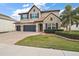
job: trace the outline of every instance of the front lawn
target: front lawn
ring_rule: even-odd
[[[27,37],[22,40],[20,40],[20,41],[16,43],[16,45],[29,46],[35,47],[48,48],[58,49],[65,50],[74,51],[78,51],[79,53],[79,42],[71,41],[64,39],[61,38],[54,35],[37,35],[33,36]]]

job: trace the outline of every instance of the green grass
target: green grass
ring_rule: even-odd
[[[27,37],[22,40],[20,40],[20,41],[16,43],[16,45],[29,46],[35,47],[48,48],[58,49],[63,50],[74,51],[78,51],[79,53],[79,42],[74,41],[70,41],[59,37],[54,35],[37,35],[33,36]]]

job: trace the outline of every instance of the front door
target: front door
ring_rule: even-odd
[[[43,25],[41,24],[39,24],[39,31],[42,32],[43,30]]]
[[[16,31],[21,31],[21,26],[19,25],[17,26],[16,27]]]

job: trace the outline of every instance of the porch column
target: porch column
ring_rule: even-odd
[[[23,25],[21,25],[21,32],[23,32]]]
[[[36,22],[36,32],[39,32],[38,22],[37,24]]]
[[[43,25],[43,33],[46,28],[45,27],[45,22]]]

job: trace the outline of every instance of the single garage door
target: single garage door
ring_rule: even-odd
[[[36,30],[36,25],[24,25],[23,27],[23,31],[28,31],[35,32]]]
[[[17,26],[16,27],[16,31],[21,31],[21,26],[19,25]]]

